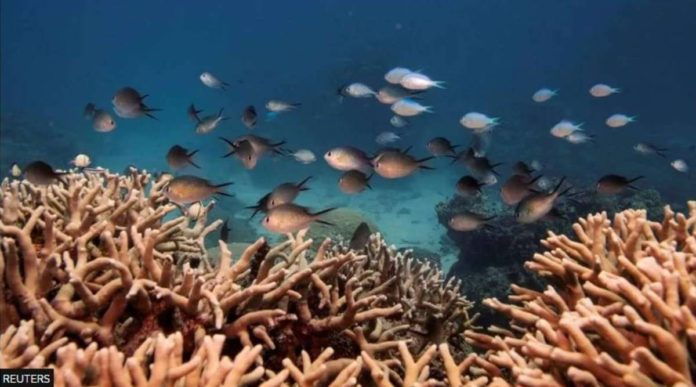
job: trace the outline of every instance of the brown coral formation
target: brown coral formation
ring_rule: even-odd
[[[498,371],[506,369],[515,385],[528,386],[598,385],[615,386],[653,386],[664,385],[685,386],[694,385],[696,342],[696,202],[689,202],[689,215],[676,214],[667,206],[661,222],[649,221],[644,210],[629,210],[616,214],[612,222],[605,213],[590,216],[573,225],[577,240],[552,233],[541,243],[548,249],[542,254],[535,254],[533,260],[526,263],[526,268],[546,278],[550,284],[543,293],[515,286],[508,304],[495,299],[485,299],[485,304],[507,315],[511,321],[509,329],[491,327],[487,335],[471,331],[466,333],[469,342],[488,349],[485,357]]]
[[[220,257],[211,260],[204,247],[204,240],[221,222],[206,223],[207,208],[195,219],[176,215],[178,211],[163,195],[166,179],[155,180],[145,172],[133,170],[128,177],[107,173],[69,174],[66,185],[35,186],[25,181],[3,181],[2,188],[0,270],[3,274],[0,283],[1,342],[0,367],[54,367],[58,385],[102,384],[127,385],[284,385],[351,385],[371,376],[379,385],[431,383],[453,373],[447,366],[455,360],[433,361],[437,344],[461,353],[463,341],[459,334],[474,321],[467,313],[470,303],[460,294],[457,280],[444,281],[441,271],[388,247],[379,235],[373,235],[363,252],[349,251],[324,240],[314,254],[308,249],[313,242],[302,232],[271,248],[261,237],[234,260],[226,245],[220,242]]]

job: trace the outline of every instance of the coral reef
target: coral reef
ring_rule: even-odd
[[[589,193],[574,196],[569,200],[562,200],[556,208],[562,216],[531,224],[519,224],[514,217],[514,208],[506,206],[498,199],[498,194],[486,193],[478,198],[468,199],[457,196],[446,202],[440,203],[436,208],[439,221],[444,227],[448,227],[447,237],[459,248],[459,257],[450,269],[448,275],[463,279],[463,293],[476,302],[476,312],[481,313],[483,324],[500,323],[500,319],[489,314],[480,304],[481,296],[502,298],[506,295],[510,285],[516,283],[538,290],[539,281],[536,277],[520,269],[524,261],[533,255],[541,247],[539,243],[550,229],[557,233],[567,234],[572,232],[572,227],[575,219],[590,213],[605,211],[611,215],[629,208],[646,208],[650,218],[660,216],[663,206],[658,192],[651,189],[614,196],[606,196]],[[449,229],[447,223],[451,216],[466,210],[497,216],[491,223],[492,228],[485,228],[469,232],[457,232]]]
[[[357,211],[349,208],[338,208],[322,216],[322,220],[330,223],[333,225],[327,225],[318,223],[312,224],[307,236],[317,241],[320,241],[326,238],[330,238],[335,241],[342,241],[349,242],[356,228],[363,222],[366,222],[372,232],[375,233],[379,231],[378,226],[373,223],[368,217]]]
[[[582,218],[572,226],[577,241],[550,231],[542,243],[547,250],[526,263],[525,267],[546,279],[550,285],[542,292],[514,285],[509,305],[495,298],[485,299],[485,304],[511,319],[510,328],[490,327],[487,334],[471,331],[466,333],[468,342],[487,349],[486,359],[498,369],[507,369],[514,384],[524,386],[602,385],[611,386],[652,386],[663,385],[686,386],[694,384],[696,341],[696,202],[690,202],[688,215],[674,213],[669,206],[665,208],[662,222],[650,221],[645,210],[626,210],[615,215],[612,222],[606,212]]]
[[[135,385],[184,383],[188,385],[281,385],[292,380],[299,385],[342,385],[372,377],[377,385],[414,385],[453,376],[467,382],[466,368],[449,367],[465,348],[462,331],[472,326],[475,319],[467,314],[472,305],[461,295],[459,280],[446,281],[438,269],[387,246],[379,234],[373,234],[364,250],[357,252],[324,238],[315,252],[308,250],[313,241],[302,231],[276,246],[269,246],[262,237],[246,248],[235,261],[226,244],[219,243],[219,259],[210,259],[204,241],[222,222],[206,223],[210,204],[194,219],[187,215],[175,216],[179,210],[162,195],[168,178],[155,179],[145,172],[133,169],[125,176],[103,172],[65,175],[66,185],[35,186],[26,181],[4,181],[1,188],[0,311],[2,317],[0,367],[54,367],[58,385],[95,384]],[[436,361],[437,345],[448,354]]]

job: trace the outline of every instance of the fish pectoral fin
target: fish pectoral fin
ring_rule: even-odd
[[[322,225],[332,226],[332,227],[336,226],[335,224],[330,222],[318,219],[318,220],[314,221],[317,223],[324,224]]]

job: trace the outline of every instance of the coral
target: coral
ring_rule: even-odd
[[[466,347],[461,332],[472,326],[475,318],[467,314],[472,304],[461,295],[459,280],[446,281],[439,269],[388,246],[378,233],[371,236],[365,249],[358,252],[324,238],[314,252],[305,230],[272,247],[261,237],[234,259],[226,244],[220,241],[216,260],[205,250],[205,239],[222,221],[206,222],[213,203],[204,206],[198,217],[176,216],[178,209],[163,196],[167,177],[155,180],[147,172],[131,169],[127,176],[102,172],[65,175],[66,183],[37,187],[26,181],[4,181],[1,188],[0,310],[2,314],[0,367],[55,367],[58,384],[172,385],[184,381],[186,385],[281,385],[292,378],[298,385],[342,385],[368,377],[365,364],[389,369],[387,379],[373,370],[371,377],[396,383],[445,377],[445,367],[434,359],[434,346],[444,344],[458,356]],[[413,364],[413,356],[426,360]],[[391,358],[400,352],[401,362]],[[460,377],[468,381],[464,368]]]
[[[501,369],[507,369],[514,384],[524,386],[600,385],[615,386],[693,385],[696,368],[694,364],[696,350],[696,202],[689,202],[689,215],[674,213],[669,206],[665,207],[663,221],[649,221],[646,210],[626,210],[615,215],[611,222],[606,212],[582,218],[572,226],[577,240],[550,232],[542,243],[547,250],[526,263],[525,267],[546,279],[550,284],[543,293],[519,286],[513,286],[509,304],[494,298],[485,299],[485,304],[511,319],[510,328],[490,327],[487,334],[473,331],[466,332],[467,342],[488,349],[485,359],[495,366],[494,372],[501,375]]]

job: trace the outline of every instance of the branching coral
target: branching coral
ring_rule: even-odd
[[[298,385],[350,385],[365,377],[366,363],[389,367],[388,379],[398,384],[427,380],[422,363],[414,368],[411,360],[417,356],[431,362],[437,344],[449,345],[460,353],[463,342],[459,333],[474,322],[467,312],[471,305],[461,294],[456,280],[445,282],[439,270],[388,247],[379,235],[373,235],[364,251],[352,251],[324,240],[314,254],[309,249],[313,241],[303,231],[272,248],[261,237],[234,260],[225,243],[220,243],[220,257],[209,257],[204,247],[204,238],[221,224],[217,221],[207,224],[208,205],[195,219],[176,215],[177,208],[163,197],[166,178],[155,180],[145,172],[134,170],[126,177],[105,172],[67,175],[67,185],[35,186],[25,181],[3,181],[2,190],[0,268],[3,274],[0,284],[2,367],[54,366],[58,384],[173,385],[242,385],[247,384],[282,385],[291,379]],[[434,376],[446,374],[440,362],[426,365]],[[403,357],[400,362],[391,357],[398,352]]]
[[[472,331],[466,333],[468,341],[489,350],[485,358],[498,369],[508,369],[515,384],[525,386],[600,385],[614,386],[693,385],[696,368],[694,364],[696,347],[696,202],[689,202],[689,215],[676,214],[666,206],[662,222],[649,221],[643,210],[628,210],[615,215],[612,223],[604,212],[584,218],[573,226],[577,240],[552,233],[541,243],[548,249],[542,254],[535,254],[533,260],[526,263],[526,268],[546,278],[552,284],[542,293],[514,286],[510,305],[495,299],[486,299],[484,303],[512,319],[510,330],[494,327],[486,335]]]

